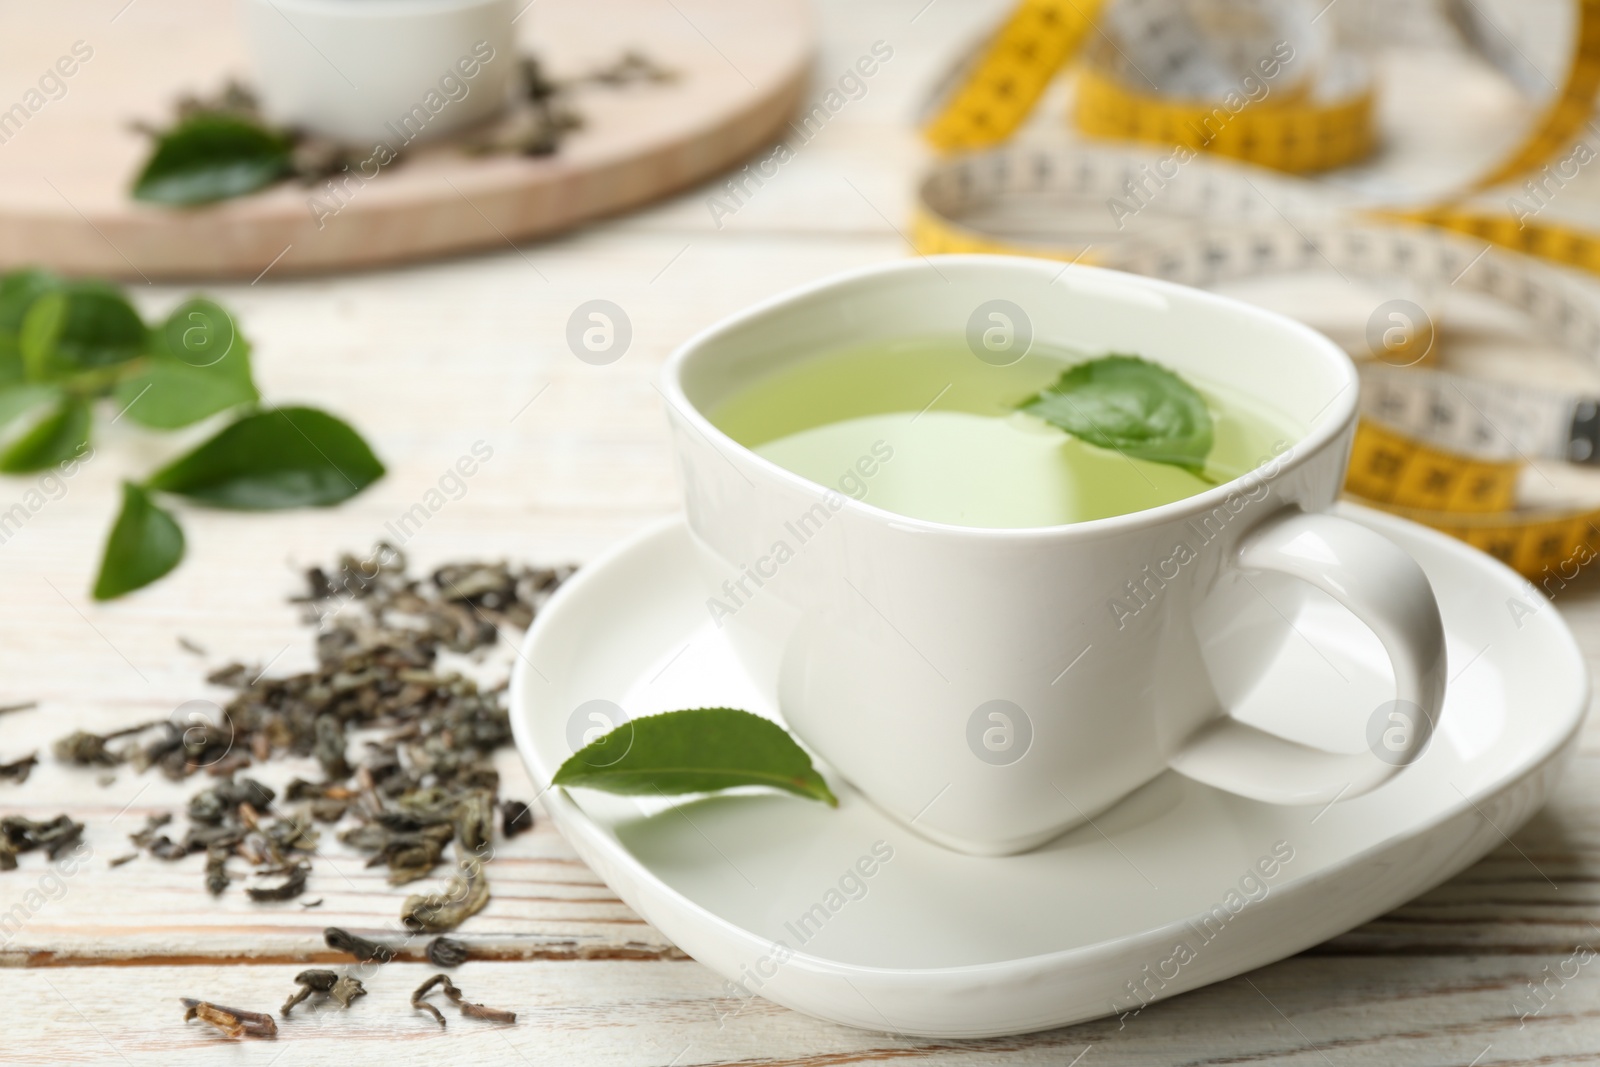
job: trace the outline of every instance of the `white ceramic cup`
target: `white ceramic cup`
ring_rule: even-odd
[[[513,0],[238,0],[262,106],[268,117],[362,148],[384,143],[392,150],[482,121],[504,107],[516,64],[512,22],[520,5]]]
[[[1442,623],[1429,582],[1409,554],[1368,528],[1326,513],[1340,489],[1355,426],[1358,385],[1353,363],[1332,341],[1290,319],[1214,294],[1120,272],[1013,257],[953,256],[907,260],[846,273],[772,299],[701,332],[673,354],[663,375],[690,525],[708,576],[708,608],[758,681],[768,683],[793,731],[868,798],[928,838],[968,853],[1007,854],[1035,847],[1097,814],[1168,768],[1224,790],[1276,804],[1321,804],[1373,790],[1422,753],[1441,708],[1446,679]],[[846,345],[932,334],[963,335],[976,308],[995,299],[1011,300],[1031,321],[1033,337],[1087,353],[1133,352],[1264,402],[1304,432],[1250,474],[1187,499],[1144,511],[1070,525],[1011,529],[957,527],[893,514],[782,469],[724,435],[705,417],[723,401],[780,366]],[[1230,718],[1228,710],[1261,676],[1288,629],[1282,610],[1263,599],[1262,583],[1304,588],[1282,575],[1330,593],[1378,635],[1393,662],[1397,701],[1387,708],[1351,707],[1352,729],[1376,723],[1384,743],[1355,754],[1324,752]]]

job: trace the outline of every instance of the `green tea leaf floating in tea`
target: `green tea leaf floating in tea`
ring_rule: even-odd
[[[245,415],[190,452],[153,475],[146,484],[148,488],[177,494],[217,507],[247,510],[263,510],[330,505],[348,499],[380,478],[386,471],[369,447],[350,426],[332,415],[307,407],[287,407]]]
[[[1063,373],[1057,383],[1020,403],[1019,409],[1043,420],[1088,443],[1135,458],[1182,467],[1198,474],[1202,471],[1213,444],[1212,418],[1203,396],[1177,374],[1157,364],[1135,356],[1114,354],[1074,366]]]
[[[181,560],[185,547],[183,532],[171,515],[156,505],[141,487],[125,481],[121,509],[108,537],[93,594],[95,600],[109,600],[153,582],[172,570]]]
[[[590,743],[563,763],[552,779],[554,785],[589,788],[629,795],[667,795],[718,791],[743,786],[766,786],[837,806],[837,800],[807,754],[781,726],[750,712],[729,708],[704,708],[669,712],[630,720]]]
[[[158,135],[154,151],[134,183],[132,192],[135,199],[171,205],[199,205],[246,194],[272,184],[292,171],[292,137],[237,115],[201,112]]]

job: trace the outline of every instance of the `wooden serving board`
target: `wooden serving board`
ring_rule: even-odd
[[[804,90],[813,48],[813,19],[804,0],[536,0],[516,20],[520,49],[536,53],[556,78],[587,72],[634,49],[679,75],[672,83],[580,88],[572,99],[585,121],[551,158],[469,157],[448,142],[417,148],[358,191],[336,215],[318,220],[309,201],[320,189],[289,182],[247,197],[202,208],[176,209],[134,202],[127,191],[149,150],[149,139],[129,127],[135,121],[165,125],[179,92],[212,92],[231,76],[250,76],[233,4],[214,0],[54,0],[47,4],[9,4],[0,9],[0,269],[35,263],[64,271],[140,279],[256,276],[374,266],[507,245],[659,198],[724,169],[777,138]],[[38,84],[75,45],[93,53],[68,76]]]

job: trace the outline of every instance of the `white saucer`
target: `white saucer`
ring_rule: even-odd
[[[829,772],[840,808],[758,791],[669,803],[583,791],[548,790],[543,800],[563,835],[624,901],[690,955],[731,981],[729,997],[756,995],[840,1024],[913,1035],[971,1037],[1027,1032],[1123,1011],[1284,958],[1381,914],[1460,871],[1499,843],[1541,805],[1575,743],[1587,707],[1588,678],[1579,649],[1553,607],[1510,570],[1442,534],[1366,509],[1341,506],[1341,512],[1392,537],[1416,556],[1433,582],[1445,618],[1452,682],[1436,738],[1418,763],[1373,793],[1323,809],[1275,807],[1228,795],[1168,772],[1099,818],[1031,853],[998,859],[962,855],[934,845],[894,822]],[[569,719],[587,700],[613,700],[635,716],[686,707],[729,705],[777,717],[767,689],[744,674],[709,618],[687,529],[676,519],[650,529],[585,568],[545,607],[528,636],[512,682],[512,720],[519,749],[541,787],[570,754]],[[1375,639],[1331,600],[1315,600],[1293,622],[1300,635],[1239,714],[1332,747],[1362,748],[1366,714],[1392,696],[1386,659]]]

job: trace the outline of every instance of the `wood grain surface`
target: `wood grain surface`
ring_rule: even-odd
[[[0,513],[39,487],[47,500],[0,544],[0,704],[37,699],[37,709],[0,716],[0,761],[40,749],[44,760],[25,787],[0,783],[0,813],[70,814],[88,823],[92,857],[58,889],[35,854],[0,879],[0,916],[25,906],[26,922],[0,933],[0,1061],[9,1064],[384,1064],[833,1065],[910,1061],[946,1064],[1546,1065],[1600,1061],[1600,962],[1577,963],[1600,939],[1600,737],[1593,726],[1549,806],[1487,858],[1420,899],[1298,957],[1146,1009],[1142,1014],[1002,1041],[933,1042],[845,1029],[738,996],[637,919],[583,866],[547,824],[502,846],[491,868],[495,898],[460,934],[497,958],[466,963],[453,976],[469,999],[518,1012],[516,1024],[498,1027],[454,1015],[444,1032],[406,1002],[430,968],[407,961],[377,969],[351,1011],[297,1011],[275,1041],[230,1042],[204,1024],[182,1022],[182,995],[275,1012],[300,968],[330,958],[319,935],[326,924],[375,933],[393,928],[404,893],[330,843],[306,894],[322,906],[248,905],[236,891],[214,901],[201,888],[200,858],[107,867],[146,813],[176,805],[188,790],[124,768],[105,786],[48,758],[49,741],[75,728],[101,729],[167,715],[186,700],[218,696],[201,681],[207,668],[239,657],[282,673],[309,665],[311,646],[291,604],[300,568],[370,544],[478,440],[494,455],[403,547],[420,567],[460,557],[579,562],[676,507],[676,488],[655,376],[664,355],[694,331],[754,301],[828,272],[900,256],[914,177],[923,159],[908,124],[925,85],[1000,5],[826,0],[810,99],[819,99],[876,40],[892,45],[894,57],[764,184],[729,211],[722,179],[632,217],[473,259],[336,278],[265,278],[207,288],[242,320],[268,398],[312,402],[348,416],[372,439],[391,474],[341,508],[260,516],[184,510],[190,557],[170,578],[121,602],[95,606],[86,594],[121,478],[146,472],[185,443],[118,424],[101,433],[94,459],[59,488],[16,477],[0,482]],[[624,308],[635,332],[626,355],[606,367],[584,364],[565,346],[566,321],[579,304],[602,297]],[[1600,587],[1590,578],[1568,587],[1558,603],[1591,658],[1600,650]],[[176,304],[188,288],[134,285],[134,297],[152,314]],[[525,774],[505,752],[506,796],[531,795]],[[28,16],[10,0],[0,11],[0,42]],[[150,0],[137,0],[120,21],[96,29],[110,41]],[[0,102],[15,96],[16,70],[5,67]],[[204,657],[180,649],[180,634],[206,649]],[[274,783],[297,768],[273,765]]]
[[[29,108],[0,126],[0,268],[30,263],[129,278],[254,277],[270,265],[281,274],[378,265],[492,247],[558,230],[658,198],[727,167],[778,136],[804,89],[813,42],[813,20],[804,0],[767,0],[756,6],[733,0],[541,0],[517,18],[518,46],[542,57],[555,78],[583,75],[635,49],[677,76],[670,84],[612,88],[582,86],[571,101],[585,122],[552,157],[468,156],[449,140],[412,149],[369,181],[340,179],[342,191],[290,181],[254,195],[206,207],[178,209],[133,201],[127,191],[149,151],[149,141],[130,124],[167,125],[178,93],[217,91],[230,76],[250,81],[235,6],[218,0],[73,0],[56,4],[6,4],[0,36],[0,112],[18,102]],[[76,73],[50,82],[45,96],[35,84],[64,55]]]

